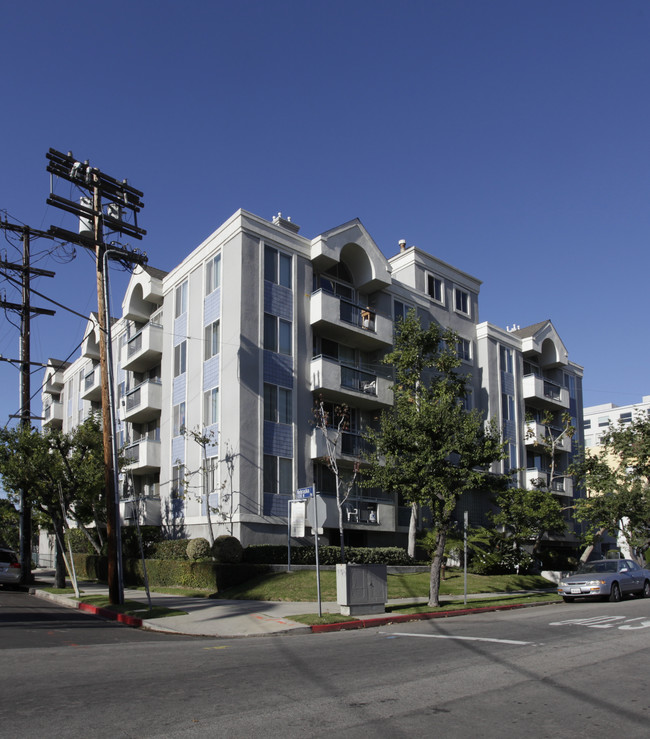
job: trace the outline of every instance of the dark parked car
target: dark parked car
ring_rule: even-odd
[[[7,585],[18,585],[21,575],[21,568],[17,556],[13,550],[6,548],[0,548],[0,584]]]
[[[634,561],[627,559],[608,559],[587,562],[582,564],[576,572],[568,577],[562,579],[558,586],[558,592],[563,598],[565,602],[571,602],[578,598],[596,598],[613,602],[619,602],[624,596],[632,593],[641,595],[646,598],[650,597],[650,571],[641,567]]]

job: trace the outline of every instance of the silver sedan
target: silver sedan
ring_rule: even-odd
[[[11,549],[5,548],[0,548],[0,584],[9,585],[18,585],[21,575],[21,568],[15,553]]]
[[[578,598],[596,598],[613,602],[619,602],[626,594],[637,594],[650,598],[650,571],[640,567],[634,560],[624,559],[606,559],[583,563],[575,573],[562,579],[558,586],[558,592],[563,598],[565,602],[571,602]]]

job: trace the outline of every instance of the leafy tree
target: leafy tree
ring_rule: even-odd
[[[650,417],[638,416],[630,425],[612,427],[601,440],[602,449],[600,453],[583,455],[572,470],[587,490],[588,497],[577,500],[575,506],[575,517],[587,525],[587,541],[591,543],[599,533],[606,532],[615,537],[621,536],[641,564],[643,555],[650,547]]]
[[[66,517],[74,520],[84,532],[96,551],[101,551],[101,532],[105,524],[102,436],[97,418],[92,417],[69,434],[53,431],[42,434],[34,428],[0,429],[0,474],[10,498],[18,499],[21,490],[25,490],[32,507],[46,517],[56,536],[56,587],[65,587],[65,569],[63,555],[63,542]],[[93,529],[88,528],[91,523],[95,524]]]
[[[542,428],[541,434],[538,433],[533,425],[533,416],[527,415],[528,430],[526,435],[528,439],[534,439],[533,448],[545,458],[548,468],[548,475],[537,479],[533,484],[537,489],[549,491],[554,490],[556,481],[566,477],[566,471],[560,469],[560,458],[564,451],[566,439],[571,439],[575,434],[576,428],[572,425],[570,414],[564,413],[560,415],[547,411],[540,416],[538,425]]]
[[[6,498],[0,498],[0,545],[5,546],[18,552],[19,546],[19,519],[20,515],[18,510],[12,502]]]
[[[513,560],[518,572],[528,559],[528,554],[522,549],[525,544],[533,543],[533,552],[538,553],[544,533],[561,533],[566,527],[562,512],[562,506],[556,495],[548,490],[541,488],[526,489],[510,487],[497,493],[495,501],[498,511],[489,514],[493,524],[503,529],[513,550]]]
[[[424,330],[412,309],[405,319],[397,324],[394,349],[384,360],[395,368],[394,406],[382,413],[378,431],[370,430],[367,435],[375,450],[366,478],[368,483],[388,491],[401,493],[410,503],[429,507],[436,538],[431,567],[429,605],[438,606],[440,575],[447,537],[453,525],[457,501],[464,492],[477,489],[494,490],[503,485],[503,477],[489,473],[489,465],[504,458],[503,445],[494,421],[487,425],[478,409],[466,410],[462,402],[466,394],[467,378],[458,373],[460,362],[456,350],[458,338],[452,331],[442,329],[434,323]]]

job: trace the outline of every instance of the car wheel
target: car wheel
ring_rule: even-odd
[[[622,600],[622,596],[620,588],[617,582],[613,582],[611,588],[609,598],[609,602],[619,602]]]
[[[563,599],[565,603],[573,603],[575,599],[572,597],[567,596],[563,596]]]
[[[646,598],[650,598],[650,582],[649,580],[645,580],[642,592],[642,597]]]

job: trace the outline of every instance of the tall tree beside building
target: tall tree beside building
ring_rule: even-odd
[[[585,524],[588,545],[603,532],[624,540],[639,563],[643,563],[645,554],[650,548],[650,418],[644,415],[636,418],[629,425],[613,427],[602,437],[600,453],[585,454],[572,470],[587,491],[587,497],[577,500],[575,504],[575,514],[577,519]]]
[[[490,466],[504,457],[500,434],[494,423],[486,423],[478,409],[467,410],[463,402],[467,392],[467,378],[459,373],[460,361],[456,352],[458,338],[452,331],[443,329],[434,323],[424,330],[413,309],[405,319],[397,324],[394,349],[384,360],[395,367],[394,405],[382,413],[378,431],[368,431],[368,439],[375,449],[369,470],[364,474],[368,484],[401,494],[411,505],[426,506],[431,510],[432,526],[436,537],[431,566],[429,606],[438,606],[440,578],[447,535],[453,524],[457,502],[464,492],[474,490],[494,490],[503,486],[503,477],[490,474]]]

